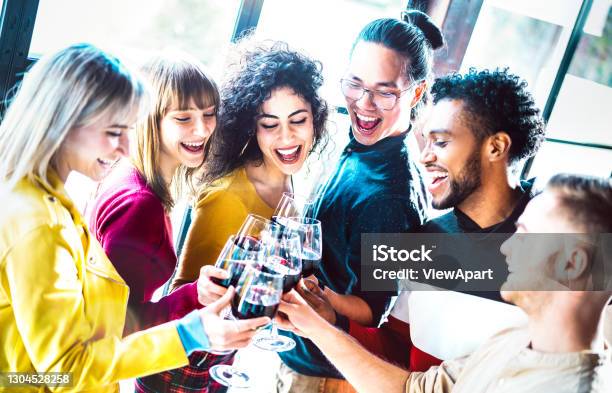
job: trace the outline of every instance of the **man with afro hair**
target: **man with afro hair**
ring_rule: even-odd
[[[544,123],[524,80],[504,69],[479,71],[471,69],[465,74],[451,74],[436,80],[432,88],[433,107],[423,129],[424,145],[420,160],[424,167],[425,181],[434,208],[452,210],[424,224],[423,233],[508,233],[508,238],[515,230],[515,222],[533,196],[531,190],[533,181],[512,182],[511,175],[521,161],[534,155],[544,138]],[[526,319],[517,307],[502,302],[499,292],[472,292],[468,294],[450,291],[404,291],[398,297],[386,323],[379,328],[364,327],[351,320],[349,333],[368,349],[382,357],[415,371],[424,371],[444,360],[465,356],[474,351],[488,337],[507,327],[523,323]],[[498,249],[490,249],[483,259],[507,274],[504,259]]]

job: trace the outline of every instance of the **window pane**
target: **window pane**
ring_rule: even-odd
[[[582,37],[558,96],[547,127],[547,136],[554,138],[580,142],[602,144],[612,146],[612,131],[609,126],[612,122],[612,111],[606,109],[612,102],[612,65],[609,60],[612,55],[612,7],[608,6],[605,12],[606,22],[599,31],[589,30],[594,34],[585,33]]]
[[[286,41],[295,49],[302,50],[309,55],[323,63],[325,82],[323,93],[332,105],[345,106],[345,101],[340,91],[339,83],[348,63],[349,52],[355,38],[363,26],[376,18],[389,17],[398,17],[405,6],[405,0],[314,0],[306,2],[297,2],[282,0],[265,0],[256,33],[262,37]]]
[[[511,2],[496,0],[485,0],[479,15],[461,67],[462,71],[466,71],[469,67],[483,68],[508,67],[511,72],[525,79],[540,108],[544,107],[572,29],[581,1],[577,0],[551,1],[523,1]]]
[[[76,42],[89,42],[105,48],[128,50],[132,53],[143,50],[160,50],[166,48],[179,49],[190,53],[211,67],[222,64],[223,48],[229,44],[239,5],[240,0],[209,1],[193,0],[87,0],[40,0],[30,51],[30,56],[39,56]]]
[[[580,174],[584,174],[607,177],[612,176],[612,150],[584,147],[552,142],[546,142],[542,147],[536,157],[528,177],[535,177],[544,182],[554,174],[564,172]]]

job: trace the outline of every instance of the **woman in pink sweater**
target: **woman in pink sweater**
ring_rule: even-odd
[[[219,93],[214,81],[207,76],[198,62],[184,57],[173,56],[173,59],[157,57],[148,62],[143,70],[153,89],[153,107],[149,115],[137,124],[130,161],[119,163],[99,186],[90,214],[90,227],[120,274],[130,287],[129,306],[125,334],[180,317],[201,306],[198,295],[198,281],[183,286],[156,302],[152,302],[152,294],[171,277],[177,262],[169,216],[176,197],[191,184],[191,177],[203,164],[208,147],[208,140],[216,128],[216,120],[219,103]],[[207,375],[198,374],[194,380],[197,384],[186,383],[187,376],[183,374],[164,373],[137,380],[137,391],[177,391],[176,386],[192,385],[190,391],[211,392],[213,385],[208,383]],[[190,363],[200,363],[200,357],[206,356],[206,363],[212,365],[224,359],[204,352],[196,352],[190,356]]]

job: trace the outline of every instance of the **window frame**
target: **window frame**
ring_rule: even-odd
[[[0,18],[0,94],[5,97],[28,69],[38,58],[29,56],[29,47],[31,42],[38,10],[39,0],[3,0]],[[447,39],[447,52],[436,54],[435,74],[440,75],[459,69],[481,10],[484,0],[407,0],[406,5],[426,12],[434,10],[445,15],[441,25]],[[582,4],[573,27],[570,38],[542,113],[545,122],[548,123],[564,80],[583,34],[583,29],[593,4],[593,0],[582,0]],[[265,0],[241,0],[232,35],[229,39],[234,42],[247,32],[257,27]],[[547,138],[547,142],[612,150],[612,145],[604,144],[592,144],[564,139]],[[521,172],[521,178],[528,178],[534,157],[525,162]],[[0,112],[4,112],[6,101],[0,102]],[[347,114],[346,108],[337,107],[339,113]]]

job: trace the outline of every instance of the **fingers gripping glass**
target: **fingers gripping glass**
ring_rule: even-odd
[[[402,95],[408,91],[412,90],[413,88],[418,82],[411,84],[407,89],[397,92],[385,92],[377,90],[367,89],[360,84],[350,79],[341,79],[341,91],[346,98],[352,101],[357,101],[361,99],[366,92],[369,94],[374,105],[381,110],[389,110],[393,109]]]
[[[217,259],[215,267],[226,270],[228,274],[228,278],[222,279],[211,277],[211,281],[218,285],[227,288],[231,286],[237,287],[240,278],[246,266],[251,266],[257,264],[258,252],[243,248],[240,243],[238,238],[232,235],[227,241]],[[235,350],[208,350],[207,352],[217,355],[226,355],[236,351]],[[233,319],[231,314],[228,310],[223,319]],[[254,242],[248,245],[252,248],[259,248]],[[206,359],[206,357],[199,362],[197,366],[200,366]]]
[[[248,319],[266,316],[272,318],[274,317],[279,306],[283,285],[283,276],[276,274],[272,274],[261,271],[255,266],[247,266],[244,270],[238,282],[236,289],[236,293],[232,301],[231,307],[233,316],[238,319]],[[210,368],[210,374],[213,379],[225,386],[240,388],[246,388],[250,386],[250,376],[246,372],[238,370],[232,366],[228,365],[216,365]]]

